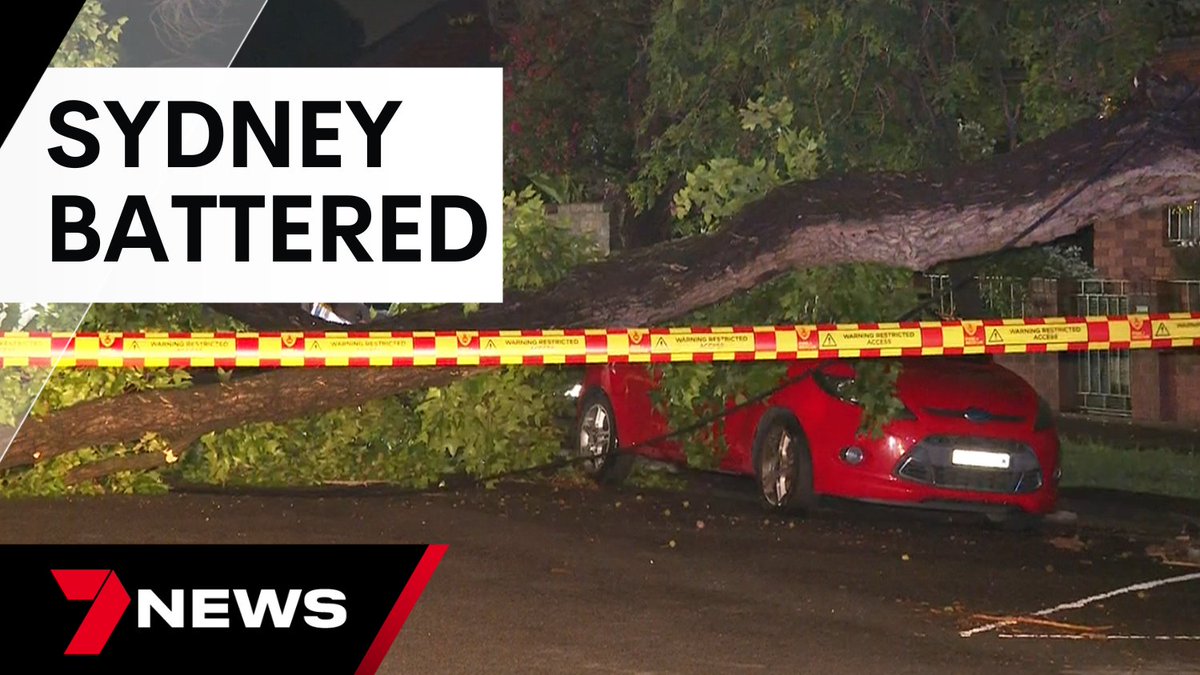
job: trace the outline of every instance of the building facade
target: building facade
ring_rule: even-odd
[[[1200,275],[1194,261],[1200,258],[1200,205],[1194,202],[1162,210],[1150,210],[1094,224],[1090,231],[1091,264],[1097,273],[1094,279],[980,280],[984,293],[996,306],[992,315],[1036,317],[1074,315],[1120,315],[1136,313],[1200,312]],[[1000,355],[996,360],[1026,378],[1057,411],[1123,417],[1139,422],[1200,426],[1200,349],[1173,349]],[[946,284],[945,278],[933,277],[929,280],[935,292]],[[943,307],[953,300],[943,296]]]

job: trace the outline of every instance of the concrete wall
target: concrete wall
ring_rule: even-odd
[[[612,232],[611,215],[604,203],[579,203],[577,204],[553,205],[547,208],[548,216],[580,235],[596,244],[603,255],[608,255],[611,250],[611,236]]]

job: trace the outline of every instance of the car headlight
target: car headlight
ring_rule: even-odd
[[[1055,425],[1055,415],[1049,403],[1042,397],[1038,395],[1038,409],[1036,418],[1034,424],[1034,431],[1042,431],[1052,429]]]
[[[818,387],[827,394],[846,402],[858,405],[860,401],[853,395],[853,386],[856,379],[852,376],[834,375],[818,369],[813,372],[813,378]]]
[[[861,405],[860,401],[854,394],[853,387],[855,380],[854,376],[836,375],[817,369],[813,373],[813,378],[818,387],[827,394],[845,402],[855,405]],[[892,419],[913,421],[917,419],[916,414],[906,406],[902,406]]]

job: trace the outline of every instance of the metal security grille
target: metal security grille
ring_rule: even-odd
[[[1077,392],[1080,410],[1090,412],[1127,416],[1131,414],[1130,355],[1128,351],[1087,351],[1078,354]],[[1084,280],[1079,282],[1079,291],[1077,295],[1077,313],[1092,316],[1111,316],[1128,314],[1130,309],[1130,290],[1128,282],[1117,280]]]
[[[1188,204],[1171,207],[1167,209],[1167,240],[1169,244],[1177,246],[1193,246],[1200,245],[1200,213],[1197,209],[1198,203],[1194,201]]]
[[[1165,282],[1168,288],[1167,295],[1171,303],[1170,311],[1191,312],[1200,312],[1200,280],[1174,280]]]
[[[1055,279],[1005,277],[999,276],[979,276],[974,279],[983,305],[983,315],[960,316],[953,289],[953,285],[949,275],[926,273],[925,277],[929,286],[929,295],[935,300],[939,318],[1026,318],[1053,315],[1057,311],[1047,305],[1052,304],[1057,290],[1057,283]]]
[[[956,317],[956,310],[953,293],[953,288],[949,275],[945,274],[926,273],[925,276],[929,284],[929,295],[936,303],[938,316],[942,318]]]

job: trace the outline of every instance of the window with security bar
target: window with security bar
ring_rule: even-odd
[[[1167,241],[1169,245],[1187,247],[1200,246],[1200,212],[1197,208],[1199,202],[1193,201],[1189,203],[1170,207],[1167,210]]]
[[[1126,350],[1097,350],[1081,352],[1075,355],[1077,366],[1076,394],[1079,409],[1083,412],[1129,416],[1132,410],[1130,353]],[[1078,314],[1093,316],[1118,316],[1130,313],[1130,299],[1136,289],[1128,280],[1080,279],[1076,299],[1076,310]]]

